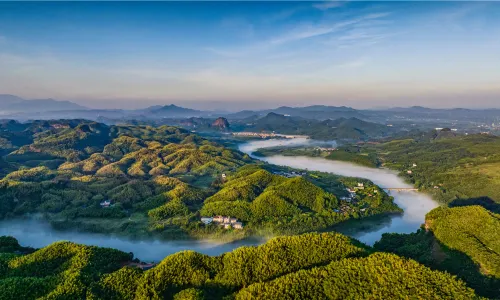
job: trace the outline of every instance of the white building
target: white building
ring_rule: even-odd
[[[106,200],[100,203],[101,208],[102,207],[109,207],[111,206],[111,202],[110,200]]]
[[[206,225],[208,225],[212,223],[213,222],[213,218],[211,217],[202,217],[201,219],[201,223],[202,222]]]

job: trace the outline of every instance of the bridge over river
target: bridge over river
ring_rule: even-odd
[[[384,190],[390,192],[390,191],[405,192],[414,191],[418,191],[418,189],[416,188],[381,188]]]

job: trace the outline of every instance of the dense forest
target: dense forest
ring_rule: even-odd
[[[274,132],[285,134],[307,135],[316,140],[332,140],[336,139],[361,140],[380,137],[384,137],[397,132],[398,130],[382,124],[369,122],[353,117],[347,119],[342,117],[334,120],[330,119],[319,121],[315,119],[306,119],[298,117],[294,117],[270,112],[265,116],[260,118],[252,117],[238,121],[244,125],[240,126],[244,131],[265,132]],[[238,127],[237,122],[233,127]]]
[[[500,137],[491,135],[480,134],[460,135],[445,129],[441,131],[419,132],[413,133],[404,138],[389,138],[371,142],[351,143],[345,143],[341,145],[334,151],[321,151],[314,147],[298,146],[294,148],[283,148],[259,149],[255,154],[266,156],[277,154],[294,156],[298,155],[315,156],[321,156],[328,159],[346,161],[365,166],[374,167],[382,166],[399,171],[401,176],[421,190],[429,194],[438,201],[451,206],[478,204],[496,212],[500,212]]]
[[[344,188],[339,191],[337,187],[331,188],[334,182],[343,187],[354,187],[360,180],[330,176],[317,172],[309,172],[301,176],[293,176],[293,173],[281,172],[271,172],[260,166],[254,165],[249,165],[239,169],[235,174],[228,178],[219,191],[206,199],[200,212],[203,215],[228,215],[236,217],[252,226],[256,222],[259,228],[267,228],[276,233],[295,233],[323,229],[345,220],[387,213],[397,213],[401,211],[384,191],[372,183],[365,180],[361,181],[367,186],[357,192],[355,198],[338,197],[331,192],[335,191],[336,195],[348,195]],[[292,174],[293,177],[289,178],[278,174]]]
[[[413,234],[384,234],[381,240],[374,245],[377,250],[391,252],[404,257],[411,258],[434,269],[448,272],[463,280],[478,293],[485,297],[496,298],[500,295],[500,215],[491,212],[480,206],[465,206],[452,208],[440,207],[427,214],[425,227]]]
[[[167,257],[150,270],[144,271],[135,266],[141,266],[132,254],[110,249],[86,246],[65,242],[58,242],[31,253],[25,253],[14,238],[0,237],[0,299],[204,299],[318,299],[375,298],[387,299],[428,298],[439,299],[472,299],[479,298],[464,282],[447,273],[432,270],[414,261],[392,254],[380,253],[345,236],[335,233],[310,233],[297,236],[287,236],[275,238],[258,247],[243,247],[216,257],[207,256],[191,251],[184,251]]]
[[[3,179],[0,179],[0,218],[12,218],[26,215],[41,214],[57,229],[78,229],[82,231],[123,234],[140,237],[155,236],[170,239],[184,238],[221,237],[234,240],[257,233],[297,233],[326,228],[344,220],[401,211],[383,191],[366,181],[367,189],[348,201],[338,200],[347,194],[346,188],[356,186],[357,180],[312,173],[289,178],[265,165],[259,165],[247,155],[208,140],[183,129],[168,126],[110,125],[82,120],[60,120],[23,123],[12,121],[0,122]],[[226,230],[216,224],[204,225],[200,217],[212,217],[217,215],[231,216],[244,224],[243,230]]]
[[[452,205],[461,205],[464,201],[468,204],[474,203],[479,204],[500,212],[497,205],[500,201],[500,172],[500,137],[480,134],[462,136],[454,134],[448,131],[427,133],[408,139],[394,140],[376,145],[365,145],[366,151],[371,151],[375,150],[383,163],[387,167],[399,170],[403,176],[417,187],[429,193],[437,200]]]

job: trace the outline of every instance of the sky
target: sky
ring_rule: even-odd
[[[467,1],[463,2],[440,1],[382,2],[371,1],[279,2],[194,2],[0,2],[0,94],[14,94],[28,99],[47,98],[73,101],[92,108],[137,108],[158,104],[176,104],[194,108],[230,110],[268,108],[284,105],[297,106],[319,104],[365,108],[420,105],[431,107],[500,107],[500,2]]]

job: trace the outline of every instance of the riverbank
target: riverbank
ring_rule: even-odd
[[[416,231],[424,223],[426,213],[440,205],[426,194],[410,191],[408,192],[396,192],[391,194],[394,198],[394,202],[405,211],[402,215],[393,215],[388,219],[382,218],[374,222],[377,218],[364,221],[363,220],[349,221],[353,222],[359,221],[364,223],[359,231],[351,230],[348,235],[368,244],[372,244],[376,241],[379,240],[383,233],[410,233]],[[343,176],[362,178],[368,179],[377,185],[383,188],[413,188],[413,186],[407,183],[394,171],[387,169],[373,168],[356,165],[350,163],[330,160],[320,157],[292,156],[273,155],[275,156],[261,157],[260,159],[271,164],[299,169],[311,170],[335,174]],[[289,146],[306,145],[310,141],[297,139],[294,141],[287,142],[265,141],[257,141],[241,144],[239,150],[258,159],[253,153],[258,149],[280,146]],[[379,221],[384,219],[384,223]]]
[[[362,166],[375,168],[380,166],[380,162],[372,155],[366,154],[358,154],[341,149],[330,147],[326,148],[322,147],[312,147],[307,145],[305,146],[297,146],[291,147],[281,146],[266,148],[262,148],[258,149],[251,154],[257,157],[265,157],[277,155],[288,156],[297,156],[320,157],[330,160],[347,162]]]

